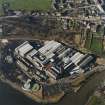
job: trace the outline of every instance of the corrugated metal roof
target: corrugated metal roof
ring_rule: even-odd
[[[19,50],[19,52],[21,56],[25,56],[23,55],[32,49],[34,48],[29,44],[27,43],[26,45],[22,46]]]

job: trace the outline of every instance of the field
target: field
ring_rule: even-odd
[[[85,43],[85,48],[89,49],[90,50],[95,53],[99,55],[102,54],[103,49],[102,48],[103,47],[102,40],[101,38],[103,38],[101,37],[101,38],[97,38],[97,37],[95,37],[94,35],[97,35],[97,34],[94,34],[92,39],[92,36],[89,35],[87,36],[86,43]],[[98,36],[99,36],[99,35]]]
[[[92,43],[91,43],[90,39],[87,39],[85,45],[86,48],[99,55],[102,54],[102,43],[101,39],[99,39],[93,38]],[[91,44],[91,45],[90,46],[90,44]]]
[[[94,38],[92,42],[91,49],[92,51],[98,53],[96,54],[101,54],[102,52],[102,41],[100,39],[96,39]]]
[[[105,103],[104,99],[100,98],[101,97],[92,96],[91,101],[90,99],[89,104],[86,105],[105,105]]]
[[[5,1],[9,2],[12,9],[18,10],[19,9],[31,10],[35,9],[33,10],[39,10],[48,11],[46,10],[50,9],[51,5],[51,0],[0,0],[0,4],[1,4]],[[0,7],[1,7],[1,6],[0,5]]]

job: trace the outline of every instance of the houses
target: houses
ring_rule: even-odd
[[[26,73],[27,74],[36,79],[40,81],[44,80],[48,80],[50,78],[57,80],[66,76],[70,76],[76,73],[82,73],[86,72],[87,68],[87,66],[89,67],[93,64],[94,64],[96,59],[93,55],[89,54],[85,54],[75,49],[69,47],[53,40],[51,41],[46,41],[44,45],[40,48],[39,49],[35,49],[31,43],[27,41],[22,44],[16,48],[14,53],[17,60],[18,65],[20,65],[20,66]],[[21,66],[24,65],[26,66]],[[31,72],[31,76],[30,74]]]

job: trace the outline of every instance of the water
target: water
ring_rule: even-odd
[[[0,82],[0,105],[42,105],[34,102],[33,101],[22,94],[13,89],[9,86],[5,84]]]
[[[71,92],[64,97],[59,103],[55,104],[48,104],[51,105],[85,105],[85,104],[88,99],[91,94],[92,96],[92,94],[98,85],[99,85],[100,81],[105,80],[105,71],[101,73],[98,73],[89,78],[89,79],[85,84],[80,90],[79,92],[75,94],[76,93],[71,93]],[[43,104],[39,104],[33,101],[22,94],[13,89],[9,86],[0,82],[0,105],[41,105]]]

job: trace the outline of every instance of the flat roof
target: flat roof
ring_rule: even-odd
[[[45,68],[46,74],[50,75],[53,79],[57,79],[61,76],[62,76],[63,73],[67,73],[66,74],[71,72],[71,73],[75,72],[74,73],[79,71],[80,70],[78,69],[83,67],[92,60],[92,56],[87,56],[87,54],[84,54],[79,51],[76,50],[72,48],[67,47],[67,48],[60,53],[59,54],[55,53],[59,50],[60,50],[60,45],[62,50],[62,44],[58,42],[52,41],[50,41],[38,50],[34,49],[28,41],[25,42],[15,49],[16,51],[20,51],[17,53],[19,54],[24,57],[23,58],[23,59],[27,58],[37,69],[42,70],[44,66]],[[48,61],[48,63],[46,64],[43,63],[46,62]],[[64,46],[66,46],[65,44]],[[24,56],[25,55],[27,56]],[[49,66],[50,65],[52,66]]]
[[[19,49],[18,49],[20,54],[22,55],[20,56],[24,56],[24,54],[25,54],[29,51],[33,49],[33,47],[28,43],[26,44]]]
[[[22,57],[29,51],[33,49],[33,48],[30,44],[25,42],[26,43],[24,43],[20,46],[17,48],[16,47],[17,52],[18,50],[19,52]]]

